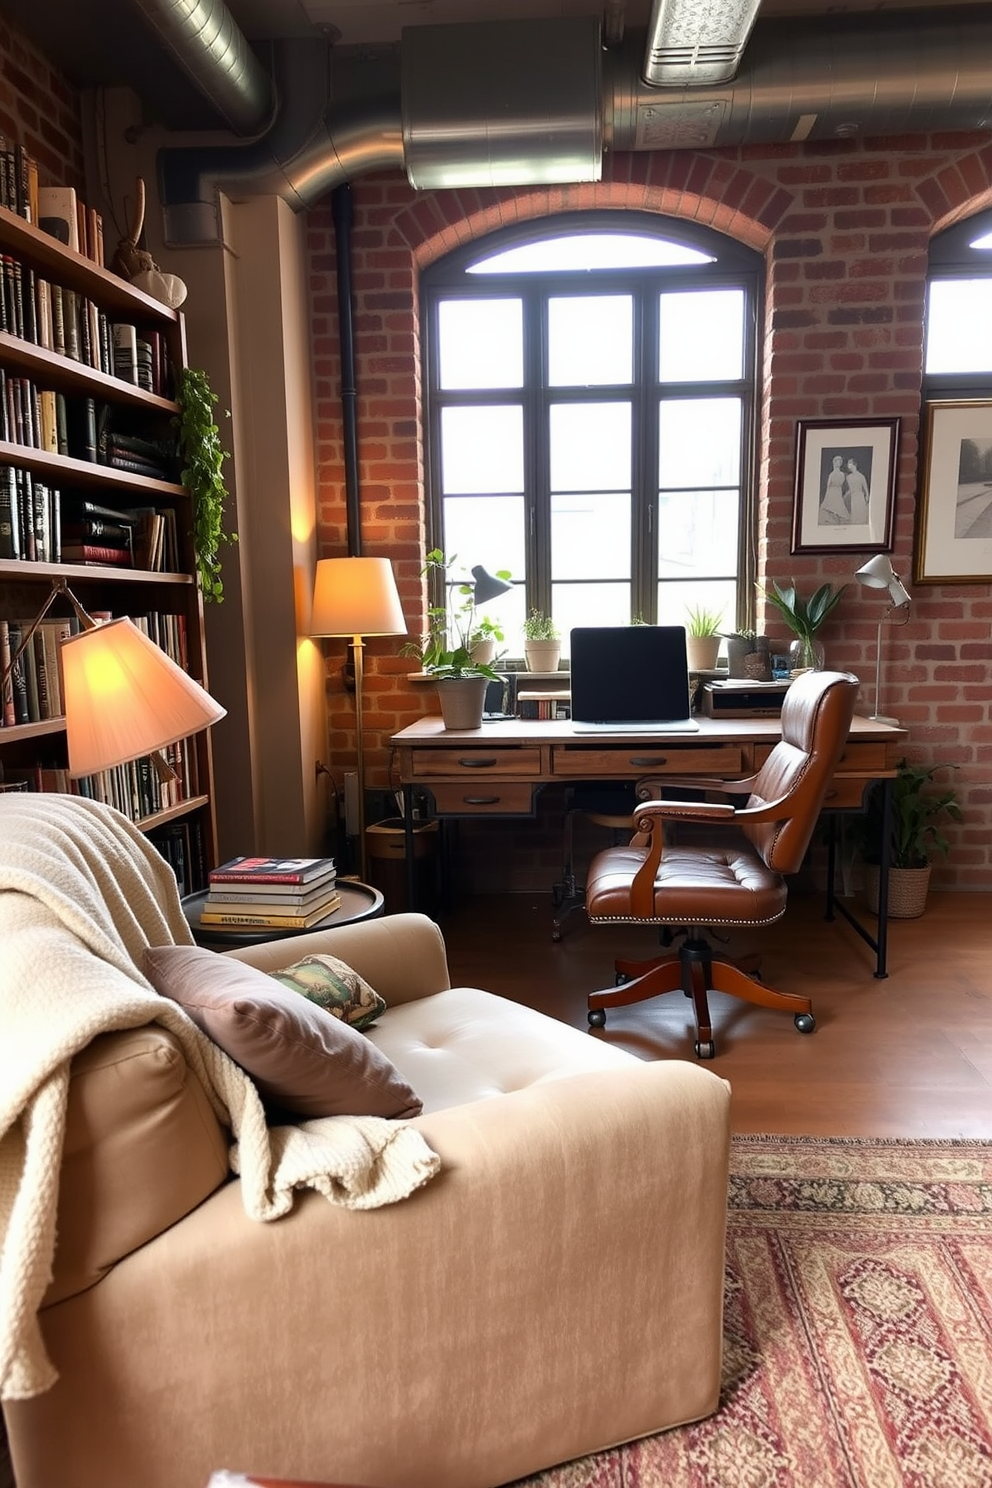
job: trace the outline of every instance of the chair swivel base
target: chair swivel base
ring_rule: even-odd
[[[678,990],[692,999],[696,1025],[695,1053],[699,1059],[713,1058],[716,1052],[707,997],[708,990],[719,991],[756,1005],[792,1012],[796,1028],[803,1033],[812,1033],[816,1026],[810,998],[769,988],[742,969],[743,964],[715,955],[709,941],[690,936],[682,944],[678,954],[644,962],[617,961],[615,965],[619,984],[613,988],[590,993],[588,999],[588,1023],[593,1028],[605,1026],[607,1009],[629,1005]],[[755,968],[756,960],[752,957],[745,963]]]

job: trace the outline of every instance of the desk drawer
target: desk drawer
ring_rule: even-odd
[[[869,782],[865,777],[846,778],[842,776],[834,776],[828,784],[823,803],[823,809],[859,809],[863,806],[864,795]]]
[[[847,742],[837,765],[837,771],[845,775],[855,774],[863,771],[867,777],[887,770],[887,745],[882,741],[864,741],[860,742]],[[757,771],[774,749],[774,744],[755,744],[754,749],[754,766]]]
[[[539,748],[474,747],[469,745],[461,748],[433,749],[416,749],[411,752],[412,778],[426,780],[459,777],[482,779],[488,775],[502,780],[511,777],[524,777],[530,780],[541,778],[541,752]]]
[[[641,744],[617,748],[601,747],[596,749],[557,747],[552,748],[552,773],[554,778],[590,778],[635,779],[648,774],[691,774],[716,777],[735,776],[743,772],[742,746],[735,744],[723,744],[714,746],[650,744]]]
[[[499,780],[482,778],[477,781],[439,784],[431,787],[437,814],[441,816],[472,815],[534,815],[534,789],[532,785],[520,782],[504,782]]]

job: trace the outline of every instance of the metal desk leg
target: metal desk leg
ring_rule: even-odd
[[[875,978],[887,978],[886,962],[887,954],[888,889],[891,843],[893,778],[885,778],[882,782],[882,814],[881,837],[882,846],[880,862],[878,917]]]
[[[417,880],[415,858],[414,823],[414,803],[413,786],[408,784],[403,786],[403,800],[404,842],[406,881],[406,900],[409,910],[413,911],[417,909]]]
[[[835,903],[836,843],[836,812],[827,812],[827,889],[825,919],[829,922],[835,919]]]

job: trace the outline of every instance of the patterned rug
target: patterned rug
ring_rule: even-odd
[[[992,1142],[740,1137],[733,1140],[726,1281],[724,1375],[720,1408],[712,1418],[527,1478],[525,1488],[989,1488],[992,1483]]]

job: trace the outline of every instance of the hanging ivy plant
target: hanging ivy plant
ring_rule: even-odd
[[[219,429],[214,418],[214,406],[218,400],[204,371],[188,367],[179,370],[177,396],[180,413],[173,422],[177,425],[183,466],[180,478],[192,496],[194,550],[205,602],[223,602],[220,550],[222,544],[236,542],[239,535],[224,530],[224,504],[229,495],[223,476],[223,464],[230,454],[222,447]]]

